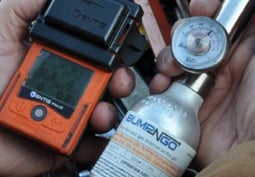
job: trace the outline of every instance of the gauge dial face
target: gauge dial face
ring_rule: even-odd
[[[188,72],[197,73],[213,70],[216,67],[221,63],[226,55],[228,46],[228,39],[227,34],[222,26],[216,21],[210,18],[206,17],[191,17],[185,20],[178,25],[175,30],[172,37],[172,47],[171,47],[174,58],[181,67]]]

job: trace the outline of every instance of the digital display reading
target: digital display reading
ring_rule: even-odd
[[[28,88],[41,94],[50,99],[52,99],[60,103],[63,103],[73,108],[76,107],[79,100],[86,88],[93,74],[93,71],[83,67],[77,64],[67,60],[64,58],[56,55],[44,50],[42,50],[40,55],[36,61],[33,65],[28,78],[24,84],[24,87]]]

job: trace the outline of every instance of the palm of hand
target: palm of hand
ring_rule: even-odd
[[[254,79],[255,75],[255,58],[254,54],[255,44],[255,29],[251,27],[233,53],[229,62],[225,67],[221,69],[216,79],[216,84],[209,96],[202,107],[199,115],[201,123],[201,128],[202,128],[200,145],[197,156],[197,160],[201,168],[207,165],[230,149],[233,145],[246,141],[255,139],[255,133],[254,128],[255,124],[255,120],[253,116],[255,112],[255,103],[254,99],[255,93],[253,90],[255,83]],[[252,22],[251,26],[255,26]]]

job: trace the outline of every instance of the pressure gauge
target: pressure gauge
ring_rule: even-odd
[[[172,39],[172,53],[174,58],[181,67],[185,70],[192,73],[199,73],[212,70],[220,64],[223,60],[226,55],[228,47],[228,38],[227,34],[225,30],[216,20],[206,17],[197,16],[195,17],[191,17],[182,21],[176,28],[173,34]]]

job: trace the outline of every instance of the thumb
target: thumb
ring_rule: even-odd
[[[192,0],[190,3],[190,11],[193,16],[207,16],[212,17],[214,15],[221,3],[221,1],[219,0]]]
[[[1,11],[0,20],[0,32],[1,30],[0,37],[1,41],[6,41],[6,42],[10,41],[14,42],[15,41],[21,41],[30,23],[42,9],[47,0],[1,0],[0,5],[0,13]]]
[[[44,6],[47,0],[0,0],[0,42],[1,40],[0,47],[0,70],[2,75],[0,75],[0,97],[3,92],[5,88],[16,69],[19,65],[26,52],[26,48],[22,43],[24,36],[27,32],[27,28],[28,28],[32,20],[34,19]]]

